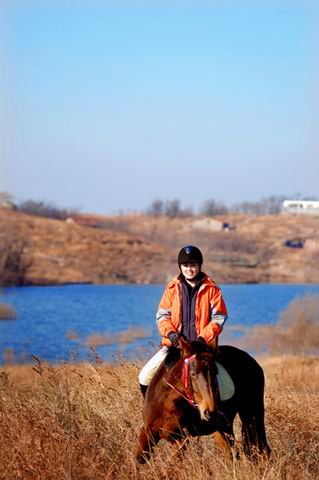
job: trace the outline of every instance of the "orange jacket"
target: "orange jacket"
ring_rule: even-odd
[[[227,310],[219,287],[206,274],[197,293],[195,309],[195,323],[197,335],[203,337],[208,344],[219,335],[227,318]],[[166,287],[163,295],[156,315],[159,332],[162,337],[162,345],[170,345],[171,343],[168,337],[168,333],[181,331],[182,323],[182,299],[181,280],[176,276]]]

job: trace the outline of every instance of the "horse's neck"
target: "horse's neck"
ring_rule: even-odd
[[[182,357],[169,369],[168,370],[166,376],[167,381],[169,381],[172,385],[177,386],[182,386],[183,383],[182,376],[184,361]]]

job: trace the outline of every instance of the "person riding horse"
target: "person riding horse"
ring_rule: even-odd
[[[216,347],[218,338],[228,317],[225,303],[220,289],[210,277],[201,270],[203,259],[201,251],[195,246],[190,245],[182,248],[178,255],[177,262],[181,272],[168,283],[160,302],[156,317],[159,332],[162,337],[162,348],[148,361],[139,374],[139,382],[143,396],[145,396],[147,388],[156,371],[167,355],[169,346],[176,344],[179,334],[189,341],[199,340],[205,342],[210,346]]]
[[[175,452],[180,453],[184,451],[190,437],[197,437],[205,435],[212,435],[218,447],[223,451],[226,462],[241,458],[236,446],[233,425],[235,417],[238,415],[241,422],[241,438],[239,442],[242,446],[243,452],[248,459],[255,462],[269,458],[270,450],[267,440],[264,419],[264,388],[265,382],[263,370],[256,360],[247,353],[233,346],[223,345],[218,348],[218,355],[204,342],[195,340],[188,342],[180,335],[177,340],[177,345],[168,347],[167,356],[155,373],[148,387],[142,414],[143,421],[138,438],[136,452],[136,460],[140,463],[147,462],[154,448],[161,439],[166,440],[174,446]],[[233,385],[232,392],[226,396],[222,392],[223,383],[219,381],[220,368],[223,364],[226,367]]]

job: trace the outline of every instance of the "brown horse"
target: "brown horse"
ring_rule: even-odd
[[[143,423],[139,437],[137,460],[142,463],[146,461],[154,447],[160,439],[165,439],[174,444],[179,448],[184,447],[187,436],[198,436],[212,434],[219,445],[229,457],[234,442],[233,421],[238,412],[242,423],[242,440],[244,451],[247,456],[256,458],[256,453],[269,455],[270,451],[266,438],[264,422],[264,379],[263,370],[255,360],[245,352],[231,346],[220,346],[217,353],[211,349],[202,341],[189,342],[180,337],[178,346],[170,348],[167,356],[155,374],[147,390],[144,404]],[[224,366],[230,375],[235,385],[235,394],[229,399],[224,401],[220,400],[215,359]]]

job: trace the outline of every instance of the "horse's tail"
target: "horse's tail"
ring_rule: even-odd
[[[250,387],[247,391],[247,395],[241,398],[240,400],[238,413],[242,422],[242,429],[243,445],[245,453],[249,456],[255,455],[257,449],[258,453],[270,454],[270,449],[267,441],[264,420],[264,389],[265,381],[262,367],[253,359],[253,361],[250,366],[249,378],[250,382]]]

